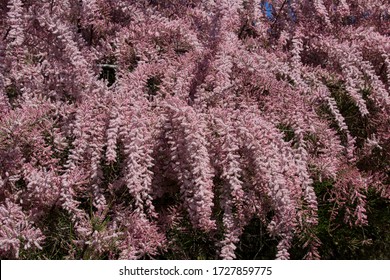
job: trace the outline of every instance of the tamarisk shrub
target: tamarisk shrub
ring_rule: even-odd
[[[269,235],[277,241],[276,259],[289,259],[293,239],[298,239],[307,259],[318,259],[321,242],[316,234],[319,208],[313,182],[328,181],[333,183],[326,199],[334,205],[331,217],[342,214],[344,221],[352,227],[367,226],[367,190],[375,191],[385,199],[390,199],[389,175],[390,143],[389,121],[390,53],[390,6],[387,0],[356,1],[348,0],[337,1],[179,0],[146,1],[142,0],[68,0],[62,1],[0,0],[0,256],[4,258],[19,258],[19,251],[37,253],[48,248],[54,230],[45,222],[56,213],[68,216],[71,232],[66,258],[148,258],[162,254],[177,242],[166,233],[172,229],[180,229],[180,221],[187,220],[190,228],[205,232],[219,250],[215,258],[234,259],[236,248],[244,229],[253,218],[258,218],[266,227]]]

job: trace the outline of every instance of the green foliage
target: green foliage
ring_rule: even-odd
[[[236,253],[237,259],[252,260],[252,259],[261,260],[274,259],[277,252],[276,248],[277,244],[277,240],[269,236],[265,225],[257,218],[253,218],[250,222],[245,228],[239,242],[237,246]]]
[[[76,235],[73,223],[69,214],[65,211],[53,206],[45,217],[39,221],[38,226],[46,237],[41,250],[36,250],[32,252],[29,250],[27,251],[22,249],[20,253],[20,259],[42,259],[57,260],[66,259],[68,256],[77,251],[74,241]]]
[[[293,129],[290,125],[286,124],[280,124],[276,127],[284,134],[283,140],[287,142],[288,142],[294,139],[295,135],[295,133]]]
[[[183,219],[181,223],[172,229],[168,231],[167,236],[168,240],[171,240],[171,243],[166,253],[160,256],[161,259],[181,259],[204,260],[217,259],[217,249],[215,245],[215,240],[212,235],[193,228],[188,218],[187,219]]]
[[[101,67],[101,69],[98,80],[102,79],[107,82],[107,86],[110,87],[116,80],[116,68],[113,66],[116,64],[116,60],[114,57],[110,57],[102,60]]]
[[[7,96],[9,101],[12,107],[17,105],[18,98],[22,95],[22,93],[17,87],[13,85],[10,85],[5,88],[6,97]]]
[[[343,221],[344,215],[342,211],[331,221],[332,203],[328,201],[329,197],[329,191],[333,188],[332,181],[315,182],[315,190],[319,200],[319,221],[316,232],[322,243],[319,250],[323,259],[390,259],[390,253],[390,203],[372,191],[369,191],[367,198],[368,199],[367,212],[369,224],[363,227],[351,227]],[[217,252],[211,235],[193,229],[188,220],[168,232],[168,237],[172,242],[172,247],[164,254],[159,257],[163,259],[215,259]],[[243,259],[247,260],[254,259],[263,260],[274,259],[276,252],[277,240],[268,235],[266,225],[256,217],[246,226],[237,245],[236,253],[237,259]],[[290,252],[292,259],[302,259],[306,253],[302,248],[299,240],[295,237]]]
[[[331,95],[335,100],[338,108],[340,112],[343,116],[350,132],[353,137],[356,137],[356,145],[360,148],[363,144],[365,140],[370,135],[375,132],[374,129],[367,116],[362,116],[357,106],[349,95],[347,91],[343,82],[339,81],[328,81],[327,86],[331,93]],[[370,89],[362,89],[361,92],[364,99],[366,101],[367,107],[371,114],[375,113],[375,108],[374,104],[372,100],[368,98],[370,94]],[[337,126],[334,122],[333,127]]]
[[[155,76],[152,77],[150,77],[147,81],[147,89],[148,89],[147,93],[147,97],[149,101],[152,101],[155,95],[156,97],[157,93],[160,89],[161,80],[159,77]]]
[[[323,259],[386,259],[390,258],[390,237],[388,233],[390,229],[390,203],[384,199],[380,198],[376,193],[370,191],[367,198],[368,202],[368,212],[367,210],[369,225],[361,227],[351,227],[343,221],[344,215],[342,211],[338,214],[334,220],[331,220],[331,212],[334,205],[327,200],[329,197],[329,190],[333,187],[331,182],[317,182],[315,185],[315,190],[319,200],[319,212],[318,210],[319,223],[317,229],[317,233],[322,243],[319,251]]]

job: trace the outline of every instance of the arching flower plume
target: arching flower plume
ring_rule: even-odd
[[[215,249],[212,258],[234,259],[240,256],[240,244],[247,228],[255,221],[259,221],[266,234],[274,243],[275,259],[295,258],[297,247],[305,259],[321,259],[320,219],[329,214],[329,223],[341,222],[352,228],[370,226],[369,201],[372,193],[386,200],[390,198],[389,176],[390,156],[390,56],[390,5],[385,1],[320,0],[312,1],[215,0],[161,1],[111,0],[71,1],[0,0],[0,257],[17,258],[47,251],[55,235],[60,236],[63,223],[69,226],[70,239],[59,242],[65,258],[147,259],[177,250],[181,235],[201,234]]]

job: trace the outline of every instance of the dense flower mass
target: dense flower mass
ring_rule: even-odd
[[[314,1],[278,0],[271,1],[257,0],[60,0],[0,0],[0,258],[34,257],[61,232],[53,224],[57,222],[67,223],[71,229],[64,258],[85,258],[136,259],[161,255],[175,245],[171,231],[194,229],[205,233],[218,249],[215,258],[236,259],[236,249],[245,228],[253,218],[259,218],[276,243],[276,259],[289,259],[293,240],[298,240],[306,259],[318,259],[321,241],[316,234],[320,198],[332,204],[331,220],[342,214],[344,222],[354,228],[368,225],[367,192],[372,191],[390,200],[390,3],[386,0],[318,0]],[[325,181],[332,183],[325,198],[317,197],[313,184]]]

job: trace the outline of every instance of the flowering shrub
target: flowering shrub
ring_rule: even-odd
[[[330,221],[343,221],[351,227],[365,227],[368,223],[367,192],[374,192],[386,200],[390,199],[389,173],[390,157],[389,91],[390,83],[390,6],[386,0],[356,1],[344,0],[340,1],[176,0],[152,1],[112,0],[62,1],[0,0],[0,257],[17,259],[21,250],[25,256],[39,256],[39,251],[59,239],[67,249],[58,256],[64,258],[84,258],[137,259],[162,255],[179,241],[171,233],[192,230],[205,234],[218,250],[214,258],[235,259],[238,244],[247,225],[256,217],[275,242],[277,259],[289,259],[294,240],[298,240],[305,259],[318,259],[321,240],[318,235],[319,201],[331,204]],[[318,197],[314,186],[322,182],[331,182],[323,197]],[[68,235],[56,227],[61,221],[70,229]]]

